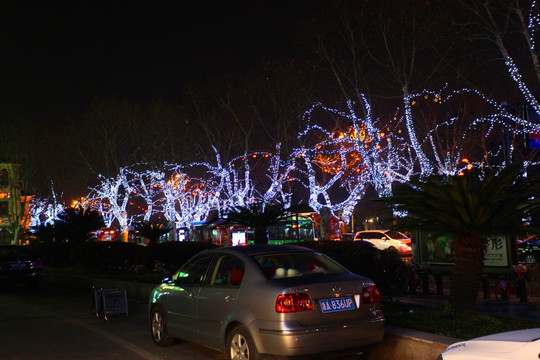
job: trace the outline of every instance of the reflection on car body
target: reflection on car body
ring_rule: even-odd
[[[176,273],[154,289],[149,304],[152,336],[155,343],[161,346],[170,345],[176,337],[214,348],[226,352],[231,359],[257,359],[261,353],[283,356],[302,355],[337,351],[366,346],[381,341],[384,335],[384,318],[381,310],[379,290],[371,280],[350,272],[330,258],[312,250],[300,246],[249,245],[208,250],[197,255],[180,268]]]

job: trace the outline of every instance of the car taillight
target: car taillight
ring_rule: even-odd
[[[36,269],[43,269],[43,261],[40,259],[36,261]]]
[[[401,253],[407,254],[413,251],[410,245],[406,243],[402,242],[400,244],[400,249]]]
[[[372,303],[376,303],[380,302],[380,292],[378,288],[374,285],[372,285],[364,288],[363,287],[362,294],[362,303],[367,304]]]
[[[282,294],[277,297],[275,306],[276,312],[281,313],[285,313],[307,311],[312,310],[313,306],[310,297],[306,294],[302,294],[296,293],[294,294]]]

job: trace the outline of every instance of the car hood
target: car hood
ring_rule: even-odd
[[[534,329],[529,329],[493,334],[457,343],[452,345],[447,348],[446,352],[449,353],[459,349],[466,349],[468,356],[475,354],[501,354],[514,352],[527,345],[540,339],[540,328],[536,328]]]
[[[473,339],[470,341],[486,341],[517,342],[526,343],[534,341],[540,339],[540,328],[534,328],[532,329],[527,329],[515,331],[499,333],[485,336]]]

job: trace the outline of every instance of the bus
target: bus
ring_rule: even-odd
[[[306,241],[313,241],[317,240],[315,222],[309,215],[303,214],[294,214],[282,217],[276,222],[268,227],[268,244],[278,245],[287,244],[297,244]],[[254,242],[254,230],[241,225],[234,225],[229,227],[231,243],[232,246],[251,244]]]

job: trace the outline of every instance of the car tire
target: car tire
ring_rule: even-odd
[[[256,348],[253,340],[249,332],[242,326],[237,326],[230,331],[227,337],[227,351],[229,360],[259,360],[260,356]]]
[[[171,345],[174,341],[176,339],[168,334],[166,318],[164,314],[164,310],[160,306],[156,306],[152,308],[150,315],[150,327],[152,338],[155,344],[163,347]]]

